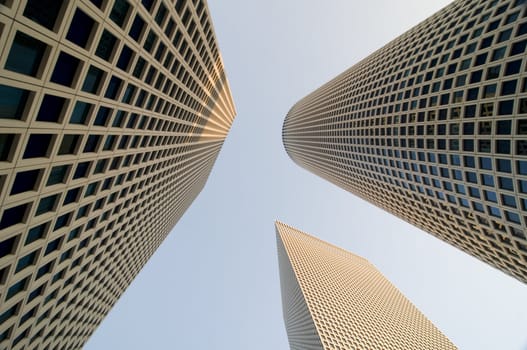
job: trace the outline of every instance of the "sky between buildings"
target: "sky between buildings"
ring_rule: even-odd
[[[286,113],[296,101],[449,3],[445,0],[388,0],[366,1],[334,0],[319,1],[311,0],[210,0],[209,5],[238,113],[235,121],[205,188],[160,248],[122,297],[86,345],[84,349],[203,349],[248,350],[289,349],[282,316],[274,220],[280,220],[368,259],[418,307],[421,311],[461,349],[496,350],[527,350],[527,286],[297,166],[289,159],[282,146],[281,127]]]

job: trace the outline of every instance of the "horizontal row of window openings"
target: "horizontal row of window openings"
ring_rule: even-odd
[[[426,73],[426,81],[446,75],[458,73],[471,67],[477,67],[489,62],[495,61],[505,57],[507,45],[490,51],[479,54],[477,56],[464,59],[459,62],[451,62],[461,57],[462,49],[455,50],[451,53],[443,53],[439,62],[438,58],[433,58],[429,61],[402,71],[406,65],[399,66],[400,56],[394,61],[395,65],[386,65],[385,69],[379,70],[377,75],[372,73],[371,67],[364,71],[355,73],[357,82],[351,86],[354,89],[361,89],[358,91],[371,91],[378,87],[379,84],[387,85],[392,82],[401,82],[406,83],[405,78],[410,75],[414,75],[427,69],[433,68],[438,64],[449,64],[447,66],[432,70]],[[513,56],[524,52],[527,40],[522,40],[512,44],[509,55]],[[425,72],[417,77],[419,80],[425,78]],[[417,61],[418,63],[424,55],[419,55]],[[471,48],[470,55],[475,49],[474,44]],[[527,24],[521,28],[527,31]],[[408,78],[409,83],[415,78]],[[383,62],[386,62],[386,57],[383,56]]]
[[[23,16],[37,23],[50,30],[56,30],[56,23],[58,18],[63,18],[62,14],[66,3],[62,0],[28,0],[24,9]],[[67,39],[82,47],[86,46],[95,21],[81,10],[77,9],[74,15],[68,30]],[[124,27],[126,21],[132,8],[128,1],[120,0],[116,0],[109,14],[109,18],[120,27]],[[199,5],[202,25],[207,36],[207,40],[210,44],[211,48],[215,49],[213,34],[211,27],[203,7],[201,0]],[[184,25],[189,27],[189,33],[197,47],[201,46],[193,34],[195,26],[194,22],[190,20],[190,13],[187,9],[183,16]],[[167,18],[167,9],[161,1],[161,3],[154,19],[161,28]],[[170,18],[164,31],[170,34],[174,25],[174,21]],[[103,0],[90,0],[96,7],[101,8]]]
[[[508,154],[513,154],[521,156],[527,155],[527,140],[512,140],[504,139],[500,140],[482,139],[477,140],[471,139],[439,139],[433,138],[427,139],[423,138],[413,139],[395,138],[379,139],[354,138],[345,140],[349,143],[349,149],[356,145],[369,145],[395,147],[404,147],[433,150],[443,150],[488,153],[507,155]],[[325,143],[339,143],[339,139],[328,139]],[[316,142],[320,142],[320,139],[312,139]],[[349,157],[345,152],[341,156]],[[309,141],[307,138],[303,140]]]
[[[158,113],[162,113],[192,123],[205,124],[206,119],[200,115],[177,106],[153,95],[148,96],[146,91],[129,84],[123,96],[123,101],[135,100],[136,104],[142,105]],[[15,87],[0,84],[0,119],[9,119],[24,120],[28,118],[28,112],[34,96],[33,92]],[[113,114],[113,108],[101,106],[97,109],[92,103],[77,101],[73,107],[68,120],[69,124],[107,126]],[[64,97],[46,94],[43,98],[35,117],[35,121],[60,123],[64,120],[65,114],[69,107],[69,100]],[[153,121],[158,121],[155,130],[175,130],[177,123],[142,115],[142,120],[146,120],[136,125],[152,125]],[[182,90],[178,90],[177,97],[184,97],[190,106],[196,110],[201,109],[199,103]],[[118,88],[111,81],[107,91],[113,91]],[[126,119],[119,116],[126,112],[120,110],[115,114],[115,119],[119,118]],[[137,120],[137,114],[130,114],[130,120]],[[120,78],[116,84],[121,84]]]
[[[369,166],[368,168],[382,174],[390,175],[393,178],[399,178],[403,180],[412,182],[414,185],[421,184],[428,186],[432,186],[436,189],[443,189],[454,193],[454,187],[456,193],[467,195],[467,188],[471,197],[477,198],[481,198],[480,191],[476,185],[481,185],[482,190],[485,194],[485,200],[497,203],[497,195],[493,188],[499,188],[503,198],[508,198],[502,204],[511,207],[517,208],[514,197],[516,193],[526,195],[527,193],[527,180],[517,180],[517,191],[515,191],[513,178],[503,176],[495,176],[489,173],[483,173],[477,174],[476,172],[456,170],[450,170],[446,168],[439,168],[439,172],[434,166],[430,166],[430,177],[424,176],[428,174],[426,166],[420,165],[421,171],[419,172],[417,167],[415,167],[415,173],[411,173],[374,166]],[[452,184],[450,179],[462,182]],[[525,210],[526,198],[523,201],[523,209]]]
[[[379,123],[363,123],[364,120],[338,123],[326,130],[316,127],[298,129],[305,133],[311,131],[323,135],[326,133],[336,136],[371,136],[426,135],[430,136],[439,135],[472,135],[476,134],[483,135],[523,135],[527,134],[527,119],[504,119],[496,120],[488,119],[477,122],[472,121],[438,124],[428,122],[435,121],[435,111],[427,113],[429,117],[425,120],[425,113],[419,113],[416,118],[415,114],[408,117],[406,115],[394,117],[395,124],[418,123],[409,125],[388,127],[379,126]],[[386,124],[391,125],[391,116],[385,119],[390,121]],[[525,101],[521,101],[527,108],[527,98]],[[521,109],[523,113],[527,113],[527,109]]]
[[[462,31],[471,31],[474,26],[484,23],[488,23],[487,32],[500,27],[500,22],[502,18],[506,18],[501,27],[516,21],[522,8],[520,6],[519,11],[511,12],[521,5],[525,0],[517,0],[510,8],[507,15],[507,8],[509,4],[502,5],[495,10],[484,11],[483,6],[475,8],[475,4],[470,4],[471,8],[466,8],[458,6],[457,8],[450,6],[447,11],[443,11],[443,17],[435,16],[429,19],[410,35],[404,38],[404,44],[414,47],[418,46],[425,41],[433,41],[433,45],[439,45],[450,37],[458,37]],[[488,2],[487,10],[498,3],[496,1]],[[475,29],[472,35],[477,37],[477,32],[479,32],[481,27]],[[498,17],[502,16],[496,20],[492,21],[492,17]],[[470,14],[469,10],[474,10]],[[433,23],[430,19],[434,19]],[[453,29],[458,24],[457,28]],[[405,52],[410,50],[408,48]]]
[[[182,147],[187,147],[189,142],[196,141],[186,136],[160,136],[138,135],[89,135],[81,148],[83,135],[77,134],[66,134],[61,137],[60,145],[57,151],[57,155],[76,155],[81,151],[84,153],[91,153],[103,151],[113,151],[129,149],[135,149],[139,150],[151,147],[158,147],[179,145],[179,147],[170,149],[165,148],[154,153],[162,152],[158,156],[164,157],[166,152],[181,152]],[[44,157],[50,157],[54,146],[54,142],[57,136],[53,134],[31,134],[26,145],[22,158],[26,159]],[[16,135],[12,134],[0,134],[0,151],[1,159],[5,161],[11,161],[13,151],[11,148],[16,146]],[[134,165],[143,157],[143,153],[137,153],[133,155],[129,154],[125,156],[124,166],[128,166],[134,156]],[[98,173],[106,168],[99,165],[96,168]],[[98,162],[106,160],[103,159]]]
[[[497,116],[510,116],[527,114],[527,98],[518,98],[514,99],[482,102],[478,104],[468,104],[461,106],[437,109],[430,109],[423,111],[417,111],[417,101],[410,103],[404,103],[400,105],[381,107],[374,109],[369,109],[358,112],[347,113],[336,116],[331,121],[325,120],[325,123],[333,121],[334,124],[326,126],[326,131],[346,130],[346,134],[362,134],[367,131],[359,131],[360,128],[366,128],[370,130],[377,128],[382,125],[392,125],[397,126],[407,124],[420,123],[428,123],[437,121],[456,120],[463,118],[467,119],[478,118],[489,118]],[[310,127],[297,128],[304,131],[316,131],[321,129],[318,126]],[[393,115],[393,114],[402,112],[406,113]],[[423,125],[423,127],[428,127],[428,125]]]
[[[147,175],[159,168],[160,164],[156,165],[129,171],[126,175],[124,174],[91,183],[85,187],[81,186],[68,190],[66,196],[62,205],[67,205],[78,201],[81,195],[84,198],[91,196],[99,192],[108,190],[115,186],[121,185],[125,181],[127,182]],[[101,174],[107,171],[117,170],[134,164],[138,164],[152,160],[166,157],[170,152],[163,151],[145,154],[132,155],[101,159],[96,162],[93,171],[94,175]],[[70,177],[74,180],[80,178],[85,178],[90,170],[91,162],[82,162],[77,165],[74,172],[72,171],[73,167],[69,164],[56,166],[52,168],[45,183],[46,186],[52,186],[58,184],[66,183]],[[40,187],[43,179],[44,169],[35,169],[17,173],[11,186],[10,195],[14,195],[30,191],[34,191]],[[44,203],[51,201],[51,197],[57,199],[57,195],[52,195]],[[41,209],[37,209],[37,215],[44,213]],[[131,190],[135,191],[136,186],[134,185]],[[43,204],[43,208],[48,206]],[[7,216],[5,220],[10,220]],[[53,200],[54,205],[57,203]]]
[[[5,69],[19,73],[36,77],[40,74],[42,63],[47,55],[45,53],[50,50],[46,44],[21,32],[17,32],[12,45],[5,65]],[[82,65],[80,60],[62,51],[58,58],[50,80],[55,83],[71,87],[74,82],[76,76],[80,70]],[[174,55],[170,54],[167,57],[170,62],[173,62],[172,72],[180,81],[198,96],[203,99],[206,94],[202,88],[197,84],[179,61],[173,61]],[[82,90],[91,93],[97,94],[102,81],[104,77],[104,72],[100,69],[91,65],[83,82]],[[127,71],[130,67],[130,63],[134,54],[128,46],[124,45],[117,63],[117,67]],[[164,92],[174,94],[174,84],[169,79],[165,81],[165,76],[160,72],[155,84],[156,89],[161,90],[162,86]],[[134,70],[134,76],[140,77],[146,69],[146,60],[139,57]],[[153,76],[158,72],[154,67],[150,67],[146,80],[147,84],[154,85]],[[105,45],[107,41],[104,37],[100,44]],[[106,97],[111,98],[116,98],[106,93]],[[210,81],[207,86],[210,88]]]
[[[203,31],[207,37],[202,37],[197,25],[191,17],[191,13],[187,8],[182,15],[181,19],[186,29],[185,31],[192,41],[198,52],[205,62],[211,72],[211,59],[206,53],[206,48],[204,44],[203,39],[207,41],[215,59],[217,59],[217,47],[215,46],[213,34],[210,24],[207,19],[205,10],[202,13],[201,21]],[[172,46],[181,53],[182,58],[186,56],[180,44],[185,39],[181,40],[182,32],[176,29],[175,23],[174,19],[167,16],[167,9],[161,2],[159,8],[154,18],[155,22],[161,27],[165,24],[164,32],[168,39],[172,41]],[[139,43],[145,32],[145,21],[138,12],[134,18],[127,35]],[[154,33],[151,29],[145,41],[144,46],[145,50],[150,52],[155,43],[156,39],[152,34]],[[124,28],[124,19],[120,26]]]
[[[430,37],[426,38],[424,35],[420,34],[423,40],[429,40],[423,46],[417,49],[411,54],[406,54],[406,57],[415,56],[406,61],[401,59],[407,50],[416,46],[409,47],[402,43],[392,47],[393,52],[392,56],[386,53],[382,53],[383,63],[379,64],[375,71],[367,70],[370,76],[368,82],[377,79],[381,73],[385,75],[411,66],[412,64],[421,62],[423,58],[428,58],[435,55],[439,57],[430,59],[430,67],[434,67],[437,63],[440,55],[443,54],[441,63],[449,61],[445,51],[453,49],[456,44],[455,40],[451,40],[446,47],[437,43],[437,38]],[[450,61],[461,56],[463,49],[465,55],[473,54],[478,46],[478,42],[474,42],[467,44],[464,42],[468,39],[468,35],[459,35],[459,27],[456,36],[459,41],[456,45],[465,45],[453,51]],[[499,43],[510,39],[512,28],[508,28],[496,36],[496,41]],[[482,39],[479,45],[481,50],[492,45],[492,35]],[[517,29],[516,36],[524,35],[527,29],[524,22]],[[511,50],[510,55],[519,54],[522,50],[523,44],[519,42],[517,47]],[[474,31],[477,36],[481,35],[481,28]],[[422,71],[428,66],[424,62],[421,66]],[[412,72],[416,73],[419,66],[415,65]],[[405,75],[409,75],[410,67],[405,71]],[[426,51],[429,46],[433,47],[430,50]],[[495,54],[493,52],[493,60],[496,59]],[[435,49],[435,54],[432,50]]]
[[[26,235],[18,235],[5,239],[0,242],[0,259],[16,253],[19,245],[23,242],[23,246],[28,246],[37,241],[45,239],[49,233],[51,228],[55,231],[65,226],[72,216],[74,212],[70,212],[57,218],[53,227],[50,221],[40,224],[29,229]],[[94,202],[79,208],[77,212],[76,218],[86,217],[90,210],[96,211],[102,209],[107,204],[113,203],[118,198],[124,198],[127,193],[134,193],[138,188],[137,184],[129,189],[124,189],[109,196],[101,198]],[[60,195],[59,194],[42,198],[36,210],[40,212],[37,215],[54,210]],[[133,201],[128,200],[108,210],[98,217],[100,222],[106,221],[112,216],[121,213],[122,209],[126,209]],[[49,243],[44,251],[44,256],[58,249],[57,247],[61,244],[61,239],[55,239]],[[69,231],[66,242],[79,238],[81,234],[83,225]],[[80,249],[86,246],[90,238],[81,241],[78,247]],[[28,266],[21,262],[17,265],[16,272],[17,272]],[[90,229],[94,227],[93,220],[85,226],[86,230]],[[64,199],[65,203],[68,199],[70,194],[67,194]],[[130,216],[131,212],[126,215]],[[28,260],[28,256],[24,261]],[[145,196],[142,193],[141,197]]]
[[[447,91],[452,94],[450,98],[447,94],[441,95],[441,101],[438,96],[430,96],[428,104],[426,98],[419,100],[419,106],[425,106],[429,104],[433,106],[441,102],[442,104],[463,102],[463,99],[469,101],[477,99],[478,97],[483,98],[493,97],[497,95],[509,95],[519,92],[527,92],[527,78],[520,81],[512,79],[500,82],[500,86],[493,84],[484,85],[479,95],[479,87],[468,88],[465,93],[464,90],[450,92],[449,90],[465,86],[467,83],[472,84],[481,83],[483,75],[488,80],[496,79],[500,77],[501,66],[490,67],[485,70],[474,71],[470,75],[464,74],[458,75],[454,78],[448,78],[443,80],[398,92],[397,91],[414,85],[423,83],[423,75],[398,83],[384,87],[366,90],[362,89],[355,89],[353,93],[344,95],[335,101],[334,107],[345,106],[351,104],[355,108],[363,108],[400,101],[407,99],[419,97],[430,94],[439,94]],[[522,63],[522,59],[513,61],[507,63],[503,72],[503,76],[515,75],[519,73]],[[377,96],[388,94],[394,92],[390,95],[382,97]]]
[[[495,193],[491,191],[482,191],[488,200],[482,202],[480,193],[478,189],[473,187],[469,187],[470,195],[475,199],[460,197],[457,194],[467,194],[459,192],[453,195],[418,185],[408,184],[404,181],[400,182],[391,178],[389,182],[397,185],[401,185],[405,188],[425,194],[434,200],[438,199],[466,208],[470,208],[481,213],[485,213],[491,217],[499,218],[500,219],[504,218],[509,222],[513,224],[522,226],[522,216],[517,210],[516,201],[515,197],[506,195],[501,195],[501,205],[498,201]],[[526,212],[527,198],[523,198],[521,211]],[[482,218],[479,223],[484,224],[490,227],[489,221]],[[527,222],[527,216],[525,216],[523,221]],[[507,210],[504,207],[513,208]],[[500,204],[502,208],[498,207]]]
[[[174,53],[167,49],[167,45],[160,41],[154,53],[158,38],[153,30],[150,30],[143,46],[146,51],[152,54],[157,61],[162,64],[171,71],[173,75],[179,78],[185,73],[184,68],[178,61],[174,61],[175,56]],[[77,9],[67,36],[67,39],[82,47],[86,47],[89,38],[92,34],[94,25],[94,21],[83,12]],[[180,54],[196,74],[202,82],[206,83],[206,75],[191,49],[184,40],[181,32],[177,31],[176,37],[173,43],[175,49],[178,49]],[[104,29],[98,42],[95,54],[101,58],[110,62],[114,60],[114,55],[118,42],[118,38],[108,30]],[[116,67],[128,72],[131,67],[130,63],[133,59],[134,53],[132,49],[124,44],[117,59]],[[132,27],[130,30],[130,35],[134,40],[138,41],[146,22],[137,14]],[[204,47],[201,38],[198,40],[199,46],[200,56],[205,58],[208,74],[214,75],[214,79],[217,79],[216,73],[213,68],[213,61],[209,57],[205,55],[206,48]],[[197,30],[195,36],[200,34]],[[200,94],[196,88],[196,94]]]

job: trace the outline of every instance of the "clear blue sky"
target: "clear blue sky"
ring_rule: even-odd
[[[344,191],[299,167],[289,159],[282,146],[281,129],[285,114],[296,101],[447,4],[448,0],[388,0],[366,1],[334,0],[321,1],[307,0],[210,0],[209,5],[237,108],[238,115],[205,188],[164,243],[131,285],[87,344],[85,349],[172,349],[289,350],[282,315],[274,224],[277,219],[367,258],[461,349],[496,350],[527,350],[527,286]]]

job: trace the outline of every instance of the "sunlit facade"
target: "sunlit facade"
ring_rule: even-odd
[[[276,228],[282,296],[283,314],[291,350],[381,349],[386,350],[443,350],[456,348],[416,307],[371,264],[367,260],[277,221]]]
[[[355,65],[295,104],[288,113],[283,126],[283,141],[287,152],[297,164],[381,208],[482,260],[523,282],[527,282],[527,7],[525,0],[457,0]]]
[[[206,1],[130,0],[0,0],[0,204],[0,349],[80,349],[202,189],[235,116],[235,109],[217,45]]]

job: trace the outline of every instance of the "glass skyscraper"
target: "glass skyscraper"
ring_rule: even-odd
[[[283,126],[283,140],[286,151],[297,164],[522,281],[527,282],[527,7],[525,0],[457,0],[375,52],[295,104],[288,113]]]

